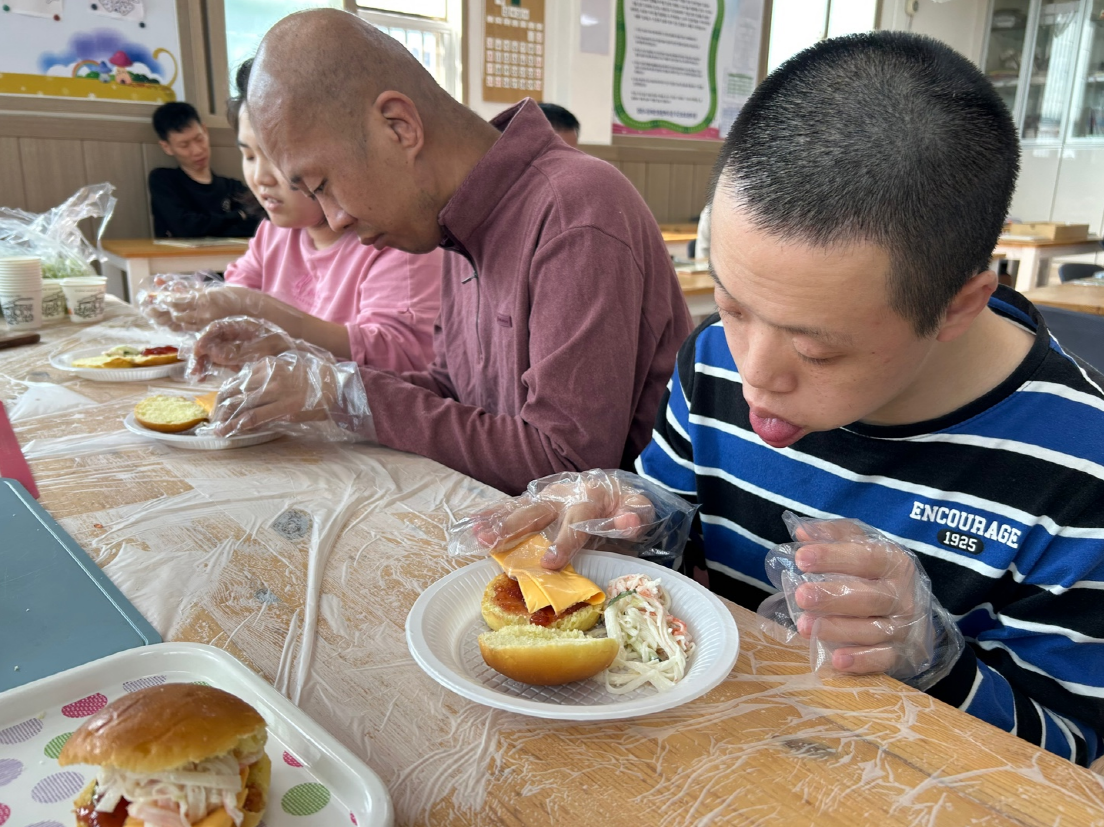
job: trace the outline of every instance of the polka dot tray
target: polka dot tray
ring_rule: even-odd
[[[378,776],[345,747],[265,681],[223,650],[199,644],[165,643],[128,650],[0,694],[0,827],[71,827],[74,823],[71,801],[96,773],[92,766],[59,766],[56,759],[68,738],[81,723],[115,698],[155,684],[199,681],[229,691],[255,706],[268,723],[267,753],[273,765],[270,797],[261,827],[336,827],[341,824],[362,827],[391,827],[394,815],[388,793]]]

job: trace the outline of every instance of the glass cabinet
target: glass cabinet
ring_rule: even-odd
[[[1068,138],[1104,138],[1104,0],[993,0],[983,69],[1013,114],[1023,142],[1035,144],[1057,144]]]
[[[990,27],[986,55],[983,65],[986,74],[1012,113],[1018,112],[1020,81],[1031,0],[995,0],[990,19]]]
[[[1073,121],[1071,135],[1076,138],[1104,138],[1104,0],[1093,0],[1082,26],[1081,41],[1072,115]]]

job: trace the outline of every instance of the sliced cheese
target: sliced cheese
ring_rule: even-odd
[[[551,543],[541,535],[534,535],[522,543],[506,551],[499,552],[491,555],[507,574],[517,580],[528,610],[531,614],[550,605],[557,614],[578,603],[601,604],[605,598],[603,590],[587,578],[577,574],[569,564],[560,571],[550,571],[542,567],[540,562]]]

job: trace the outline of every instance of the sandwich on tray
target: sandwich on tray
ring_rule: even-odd
[[[267,804],[271,766],[264,747],[268,735],[264,719],[253,707],[230,693],[200,684],[169,683],[133,692],[116,699],[90,718],[68,739],[59,756],[59,765],[84,764],[100,766],[96,777],[74,800],[77,827],[257,827]]]

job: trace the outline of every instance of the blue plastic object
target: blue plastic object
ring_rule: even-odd
[[[80,547],[16,480],[1,478],[0,483],[0,692],[133,647],[162,642],[160,636]]]

